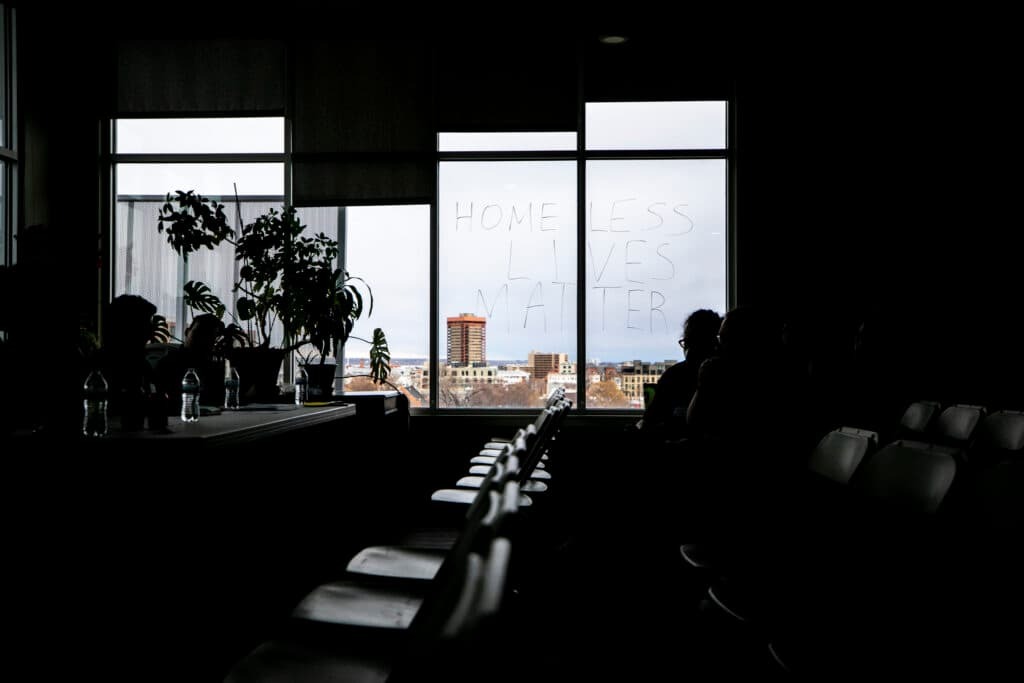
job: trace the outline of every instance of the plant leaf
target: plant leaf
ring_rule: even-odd
[[[373,335],[373,340],[369,351],[370,361],[371,375],[376,383],[383,383],[389,375],[391,370],[390,361],[391,355],[385,335],[381,328],[375,328]]]

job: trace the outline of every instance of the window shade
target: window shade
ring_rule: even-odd
[[[117,66],[117,115],[126,117],[144,115],[243,114],[284,114],[286,98],[285,77],[286,53],[284,42],[275,40],[212,40],[126,40],[118,43]]]
[[[292,123],[293,155],[293,192],[296,204],[364,204],[376,201],[401,202],[421,201],[433,195],[435,133],[432,115],[432,80],[431,51],[426,44],[414,41],[341,41],[311,40],[296,44],[293,53],[294,106]]]

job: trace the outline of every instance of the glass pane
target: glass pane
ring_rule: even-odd
[[[279,163],[197,164],[154,164],[119,164],[117,175],[117,195],[154,195],[163,198],[168,192],[193,190],[203,196],[228,198],[233,197],[236,185],[238,194],[249,196],[284,196],[284,165]]]
[[[7,67],[6,59],[7,53],[7,30],[5,14],[5,6],[0,3],[0,146],[7,146],[6,133],[7,112],[6,107],[7,99],[6,95],[7,91],[7,79],[6,81]]]
[[[247,118],[139,119],[120,119],[116,121],[116,153],[284,153],[284,119],[280,117]]]
[[[388,380],[409,398],[411,407],[429,407],[429,393],[430,227],[430,207],[425,205],[412,206],[336,207],[304,208],[300,214],[309,231],[337,239],[339,225],[344,225],[346,270],[365,281],[373,293],[373,312],[357,321],[345,350],[346,377],[345,388],[352,391],[387,389],[357,376],[369,374],[369,345],[356,337],[371,341],[375,328],[381,328],[386,335],[391,356],[392,373]]]
[[[577,136],[575,132],[529,132],[525,133],[438,133],[438,151],[574,151],[577,145]]]
[[[6,222],[7,208],[6,175],[6,164],[0,162],[0,266],[7,265],[7,226]]]
[[[642,102],[586,103],[586,146],[588,150],[687,149],[724,149],[726,145],[726,101],[709,101],[705,102]]]
[[[445,162],[439,167],[439,261],[440,360],[439,407],[538,407],[557,386],[565,386],[571,397],[576,395],[576,176],[575,161],[510,161],[506,162]]]
[[[683,359],[677,342],[681,335],[684,318],[697,308],[710,308],[723,314],[726,306],[726,161],[713,160],[624,160],[588,162],[586,219],[587,353],[587,404],[589,408],[643,407],[642,383],[654,382],[667,365]]]
[[[122,164],[117,167],[117,199],[115,215],[114,256],[114,295],[137,294],[151,301],[167,319],[173,335],[180,340],[192,315],[183,309],[182,286],[187,279],[205,283],[233,314],[235,296],[232,291],[237,266],[232,245],[224,242],[214,250],[203,249],[190,255],[187,272],[181,259],[158,230],[158,216],[167,193],[180,189],[191,189],[208,198],[223,199],[230,224],[236,229],[273,207],[280,209],[283,202],[283,164],[204,164],[192,165]],[[264,191],[241,194],[241,223],[230,184],[241,178],[239,189],[252,184]],[[279,341],[281,331],[277,330],[275,342]],[[225,315],[225,322],[231,322],[231,315]],[[260,182],[249,183],[246,179]]]
[[[181,324],[180,308],[182,291],[179,280],[179,258],[166,242],[165,237],[157,232],[157,214],[163,202],[154,197],[148,200],[133,200],[119,197],[116,204],[115,223],[115,248],[114,257],[115,275],[113,295],[132,294],[141,296],[156,305],[158,314],[166,316],[172,335],[179,338],[183,337],[185,325]]]

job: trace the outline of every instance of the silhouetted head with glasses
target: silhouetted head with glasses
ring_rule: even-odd
[[[709,357],[715,353],[717,346],[717,336],[722,320],[718,313],[709,309],[698,309],[689,315],[684,324],[682,336],[678,342],[688,360],[703,359]]]

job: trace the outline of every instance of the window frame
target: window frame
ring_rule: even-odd
[[[17,82],[16,8],[0,2],[0,28],[3,32],[2,53],[0,57],[0,77],[5,85],[0,102],[0,114],[3,118],[3,142],[0,146],[0,211],[0,267],[17,263],[16,236],[19,200],[19,142]]]
[[[594,409],[586,406],[586,288],[580,285],[580,274],[586,274],[586,243],[587,165],[589,161],[606,160],[687,160],[722,159],[726,167],[726,264],[726,306],[731,309],[735,303],[736,281],[736,129],[735,98],[729,97],[725,101],[726,135],[725,148],[693,149],[638,149],[586,150],[586,105],[590,103],[617,102],[658,102],[662,100],[592,100],[579,102],[576,149],[572,151],[437,151],[438,178],[431,210],[431,286],[430,371],[433,379],[440,376],[440,300],[439,243],[440,164],[449,162],[472,161],[576,161],[577,201],[577,287],[576,316],[577,400],[574,406],[576,412],[583,415],[618,416],[636,416],[643,413],[643,408]],[[430,393],[430,408],[417,411],[441,415],[498,415],[523,414],[531,410],[524,408],[443,408],[439,406],[438,382],[432,381]],[[673,102],[708,101],[699,98],[670,100]],[[437,134],[466,132],[445,130]]]
[[[142,119],[175,119],[268,117],[267,113],[246,113],[232,112],[227,114],[204,114],[171,116],[163,114],[111,117],[103,127],[101,144],[106,151],[108,172],[103,177],[104,214],[108,228],[104,233],[105,242],[102,246],[106,266],[102,279],[98,314],[102,331],[103,302],[110,301],[116,288],[117,263],[116,258],[118,246],[116,242],[117,176],[119,166],[123,164],[204,164],[279,163],[283,165],[284,176],[282,201],[289,204],[291,196],[291,129],[288,117],[282,115],[284,126],[283,151],[270,153],[117,153],[117,120]],[[291,362],[285,365],[285,381],[291,381]],[[225,197],[218,195],[203,195],[211,199],[233,201],[233,197]],[[183,310],[176,312],[176,316],[182,320],[187,320]],[[257,199],[267,199],[262,194]]]
[[[669,149],[586,150],[586,101],[579,101],[576,150],[545,151],[436,151],[435,164],[464,161],[575,161],[577,189],[577,281],[586,270],[586,235],[586,204],[587,162],[598,160],[664,160],[723,159],[726,167],[726,301],[730,309],[735,303],[736,281],[736,104],[734,96],[724,99],[726,110],[726,148],[681,150]],[[144,163],[214,163],[276,162],[284,165],[284,203],[291,203],[293,195],[292,176],[291,119],[286,115],[284,119],[284,151],[279,153],[188,153],[120,154],[116,152],[116,118],[111,118],[103,130],[103,149],[107,150],[108,172],[103,176],[105,211],[110,228],[106,233],[103,248],[108,266],[103,278],[100,302],[109,301],[115,286],[116,277],[114,226],[116,206],[116,175],[119,164]],[[430,206],[430,280],[429,370],[431,377],[428,407],[412,409],[414,414],[501,417],[533,412],[526,408],[441,408],[439,404],[440,349],[439,286],[439,216],[440,184],[439,172]],[[638,416],[643,409],[588,409],[586,402],[586,288],[577,285],[576,412],[583,415],[618,416]],[[231,112],[217,118],[234,118],[268,115],[264,113]],[[0,155],[6,165],[17,161],[9,161],[6,148],[0,148]],[[164,115],[134,116],[123,118],[168,118]],[[172,118],[212,118],[209,114]],[[8,96],[9,100],[15,83],[9,78]],[[677,102],[702,100],[695,98],[671,100]],[[655,102],[659,100],[622,100],[632,102]],[[473,131],[437,131],[451,133]]]

